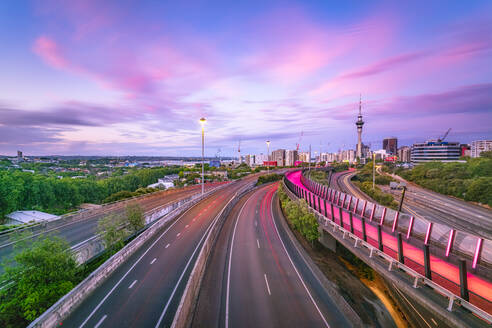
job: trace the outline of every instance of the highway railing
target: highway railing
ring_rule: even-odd
[[[421,284],[428,286],[449,299],[448,311],[453,310],[453,304],[459,304],[484,320],[492,323],[492,315],[483,309],[492,309],[490,301],[477,294],[469,293],[466,287],[470,302],[463,297],[457,295],[460,285],[455,293],[438,281],[444,281],[437,279],[436,273],[431,270],[429,253],[428,252],[425,266],[418,265],[405,255],[402,239],[402,233],[396,233],[398,244],[396,251],[388,242],[391,235],[383,231],[383,225],[378,223],[376,238],[374,228],[370,223],[374,221],[380,222],[380,218],[384,219],[384,215],[379,218],[375,219],[374,210],[370,209],[370,215],[367,221],[363,210],[359,216],[357,211],[350,207],[350,202],[341,201],[339,192],[330,192],[321,186],[309,185],[319,196],[304,189],[286,178],[284,182],[290,197],[305,199],[310,210],[315,213],[324,229],[334,235],[341,231],[343,240],[349,238],[354,240],[354,247],[364,247],[370,250],[370,259],[375,254],[387,261],[389,270],[397,268],[403,271],[415,279],[414,288]],[[485,296],[491,291],[482,290]],[[446,282],[452,281],[446,280],[444,285],[454,287]],[[309,183],[304,180],[304,186]]]
[[[173,210],[157,221],[146,230],[134,239],[100,266],[73,289],[59,300],[28,326],[29,328],[38,327],[47,328],[61,325],[63,320],[79,305],[86,299],[88,295],[104,282],[110,275],[148,240],[170,221],[176,218],[188,209],[217,190],[215,189],[205,193],[205,194],[192,200]]]

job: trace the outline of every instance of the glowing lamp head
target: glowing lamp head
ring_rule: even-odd
[[[270,141],[268,141],[270,140],[266,141],[267,146],[271,145],[270,144]]]
[[[206,122],[206,119],[202,117],[199,121],[202,126],[203,127]]]

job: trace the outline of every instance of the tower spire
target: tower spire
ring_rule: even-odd
[[[360,95],[359,110],[359,116],[361,116],[361,93]]]

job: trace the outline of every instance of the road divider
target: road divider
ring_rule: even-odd
[[[254,189],[254,184],[248,185],[239,190],[224,207],[219,214],[208,233],[193,267],[174,318],[171,328],[183,328],[188,326],[191,316],[194,311],[199,293],[207,262],[212,249],[226,219],[234,207],[244,194]]]

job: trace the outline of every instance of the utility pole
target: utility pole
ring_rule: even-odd
[[[267,145],[267,163],[268,161],[267,170],[267,174],[269,174],[270,156],[269,145],[270,147],[270,140],[268,140],[266,141]]]
[[[398,212],[401,212],[403,204],[405,194],[406,190],[406,185],[403,185],[402,188],[402,193],[398,209]]]
[[[375,161],[376,155],[377,154],[373,153],[373,184],[372,188],[374,191],[375,187]]]

